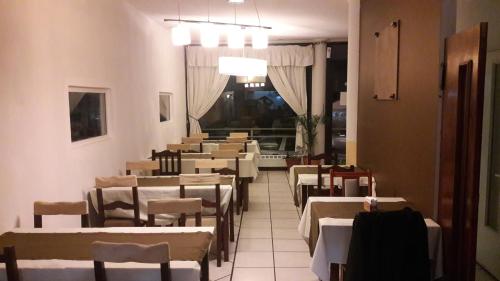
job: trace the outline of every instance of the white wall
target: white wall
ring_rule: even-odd
[[[158,23],[150,20],[122,1],[63,0],[12,1],[0,0],[0,117],[1,123],[0,152],[0,232],[16,226],[32,227],[32,204],[34,200],[80,200],[84,198],[84,191],[92,187],[95,175],[115,175],[123,173],[125,161],[141,159],[149,154],[152,148],[161,148],[168,142],[179,140],[185,133],[185,100],[184,49],[172,47],[169,41],[169,30]],[[71,144],[67,90],[69,86],[82,86],[105,87],[110,89],[108,120],[109,135],[100,140],[79,144]],[[160,91],[174,92],[172,121],[163,124],[159,124],[158,95]],[[47,225],[78,225],[80,220],[73,218],[47,220]]]

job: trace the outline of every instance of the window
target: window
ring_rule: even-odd
[[[91,138],[102,136],[107,134],[106,105],[106,89],[86,88],[70,88],[69,95],[69,101],[71,132],[71,140],[74,142]]]
[[[205,132],[209,132],[211,137],[224,139],[230,132],[237,131],[247,131],[251,137],[259,141],[260,147],[264,154],[285,154],[288,152],[293,152],[295,148],[295,137],[296,133],[295,124],[295,119],[296,115],[290,107],[277,92],[268,77],[262,81],[251,81],[243,79],[239,77],[231,76],[228,83],[223,92],[215,104],[200,120],[201,129]]]
[[[171,93],[160,93],[159,98],[159,102],[160,122],[165,122],[170,120],[171,118]]]

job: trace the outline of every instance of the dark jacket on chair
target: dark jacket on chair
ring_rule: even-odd
[[[427,228],[421,213],[406,208],[400,211],[384,212],[364,212],[357,215],[354,221],[345,276],[345,281],[430,281],[430,263],[428,253],[428,243]]]

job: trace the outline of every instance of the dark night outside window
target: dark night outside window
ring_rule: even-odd
[[[106,120],[106,107],[105,92],[82,92],[70,91],[69,94],[70,121],[71,125],[71,138],[72,142],[78,141],[101,136],[106,135],[107,131]]]

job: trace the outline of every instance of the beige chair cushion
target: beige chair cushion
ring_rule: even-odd
[[[183,137],[182,139],[182,143],[187,144],[198,144],[203,142],[203,138],[195,137]]]
[[[129,187],[138,186],[137,179],[138,178],[134,175],[131,175],[127,176],[123,176],[101,177],[96,177],[95,180],[95,186],[98,188],[119,187]]]
[[[245,143],[247,140],[247,138],[245,137],[227,137],[226,140],[227,143]]]
[[[231,133],[230,133],[229,137],[243,138],[247,138],[248,136],[248,132],[233,132]]]
[[[36,201],[34,204],[34,215],[83,215],[88,214],[88,209],[86,201],[72,202],[49,202]]]
[[[126,170],[137,170],[150,171],[159,170],[160,168],[160,162],[158,161],[127,161],[126,164]]]
[[[179,184],[182,185],[186,186],[207,185],[212,185],[219,184],[221,183],[220,176],[217,172],[213,174],[181,174],[179,177]]]
[[[180,150],[183,151],[187,151],[191,150],[191,145],[186,143],[187,144],[167,144],[166,149],[170,151],[176,151]]]
[[[168,263],[170,260],[170,252],[168,243],[161,243],[152,245],[148,245],[129,243],[116,243],[95,241],[91,245],[91,249],[94,260],[104,262],[124,263],[128,262],[149,263]]]
[[[239,151],[235,149],[231,150],[223,150],[213,151],[211,152],[211,156],[216,159],[234,159],[237,157],[239,157]]]
[[[223,159],[213,159],[215,160],[207,159],[198,159],[200,160],[195,160],[195,168],[202,169],[218,169],[227,168],[228,166],[228,161]]]
[[[220,144],[219,145],[219,150],[236,150],[240,152],[240,151],[244,151],[244,144],[242,143],[222,143]]]

